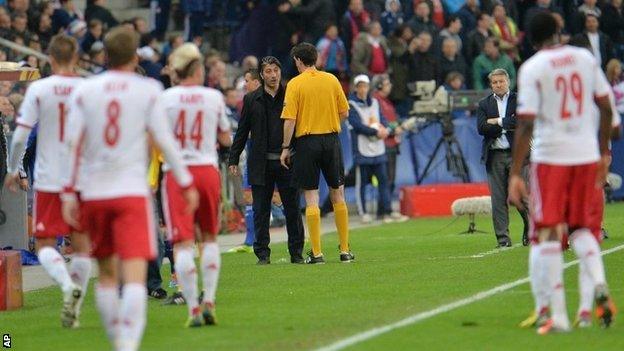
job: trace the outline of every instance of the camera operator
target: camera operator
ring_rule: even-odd
[[[509,175],[511,164],[511,148],[513,144],[514,132],[516,124],[516,93],[509,91],[510,81],[508,72],[503,69],[495,69],[489,73],[488,77],[493,93],[480,101],[477,111],[477,126],[479,134],[483,136],[482,156],[481,161],[485,164],[491,196],[493,225],[498,243],[498,248],[513,246],[509,235],[509,219],[507,198]],[[523,239],[523,245],[528,245],[528,216],[526,210],[518,209],[524,224]]]

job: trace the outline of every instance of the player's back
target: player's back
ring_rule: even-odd
[[[519,80],[519,92],[518,115],[536,115],[533,138],[533,149],[531,157],[534,162],[568,165],[590,163],[599,160],[597,133],[599,121],[598,110],[594,100],[596,96],[605,96],[610,88],[597,62],[588,50],[569,46],[559,46],[554,48],[541,50],[520,67]]]
[[[154,105],[162,89],[161,83],[132,73],[116,71],[110,71],[89,79],[77,90],[75,98],[76,108],[84,126],[83,157],[83,170],[81,176],[82,198],[87,199],[103,199],[127,196],[143,196],[149,193],[146,174],[148,161],[147,129]]]
[[[162,97],[163,105],[158,108],[164,108],[169,126],[173,133],[186,165],[218,165],[217,144],[217,132],[229,130],[229,122],[225,114],[224,96],[217,90],[200,86],[176,86],[165,91]]]
[[[34,181],[34,189],[50,192],[60,192],[64,183],[63,178],[65,174],[63,167],[68,159],[67,134],[67,119],[70,93],[85,79],[77,76],[53,75],[32,83],[29,88],[21,108],[17,123],[32,128],[38,122],[36,159]]]

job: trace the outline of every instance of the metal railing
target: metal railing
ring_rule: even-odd
[[[27,55],[31,55],[42,61],[49,62],[49,56],[41,52],[25,46],[17,44],[9,40],[0,37],[0,46],[3,46],[17,52]],[[82,76],[88,76],[92,75],[92,73],[83,69],[79,67],[76,67],[76,72]]]

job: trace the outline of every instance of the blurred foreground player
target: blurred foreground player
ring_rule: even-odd
[[[78,315],[88,284],[91,268],[89,237],[76,231],[78,227],[71,228],[63,221],[60,196],[64,183],[65,166],[69,161],[69,149],[67,143],[66,119],[69,108],[69,96],[84,79],[74,74],[74,67],[77,61],[78,44],[74,38],[60,34],[52,39],[49,49],[50,59],[53,75],[32,83],[26,92],[17,121],[18,126],[13,137],[10,157],[9,171],[4,184],[15,192],[19,184],[18,166],[23,155],[30,130],[38,123],[38,139],[36,155],[34,182],[35,193],[34,198],[35,206],[33,218],[38,258],[45,270],[61,288],[63,292],[63,306],[61,314],[61,322],[64,327],[74,328],[78,326]],[[55,248],[58,236],[72,234],[71,242],[75,252],[68,269],[63,258]]]
[[[609,327],[616,311],[608,293],[603,263],[599,246],[600,219],[592,213],[592,208],[602,191],[608,169],[608,142],[611,130],[612,110],[608,99],[610,87],[596,60],[588,50],[557,44],[557,23],[550,14],[539,14],[533,19],[529,30],[534,44],[540,51],[522,65],[520,70],[518,104],[519,123],[517,128],[509,188],[510,201],[520,208],[527,191],[521,173],[522,164],[527,154],[532,136],[530,211],[533,231],[531,237],[533,243],[529,259],[529,271],[536,308],[540,315],[537,324],[539,334],[568,331],[570,327],[565,302],[563,274],[562,236],[567,227],[572,247],[579,259],[581,268],[592,278],[586,281],[595,291],[596,315],[603,327]]]
[[[189,214],[196,209],[198,200],[192,177],[182,161],[163,115],[153,110],[162,90],[161,84],[154,80],[142,77],[134,73],[138,60],[136,53],[138,38],[135,33],[123,27],[118,27],[109,32],[103,40],[110,70],[87,80],[72,94],[69,121],[72,133],[70,141],[71,151],[71,176],[63,195],[63,216],[69,224],[77,226],[80,222],[91,237],[94,257],[98,260],[99,277],[95,292],[96,304],[109,337],[116,350],[138,350],[146,322],[146,281],[147,261],[156,257],[156,250],[151,193],[147,182],[148,132],[163,153],[182,189],[182,196],[187,200]],[[76,178],[79,171],[80,177],[82,208],[79,207],[75,193]],[[119,281],[122,285],[120,297]]]
[[[175,259],[177,275],[190,314],[186,327],[198,327],[204,324],[212,325],[216,324],[215,308],[215,297],[221,262],[219,247],[216,240],[219,228],[220,177],[218,167],[217,143],[227,147],[231,145],[230,125],[226,115],[223,95],[215,89],[203,87],[205,72],[202,64],[203,58],[197,46],[188,42],[176,49],[172,54],[170,63],[180,81],[179,85],[165,91],[156,105],[155,112],[163,115],[175,137],[182,154],[184,164],[188,166],[199,194],[199,207],[192,213],[187,212],[181,185],[170,175],[168,162],[164,168],[166,172],[162,189],[164,211],[170,238],[174,244]],[[202,244],[200,261],[203,286],[203,299],[201,309],[198,301],[197,270],[194,259],[194,247],[196,236],[196,224],[200,232],[199,240]]]

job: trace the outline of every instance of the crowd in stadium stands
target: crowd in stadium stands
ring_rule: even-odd
[[[96,75],[106,69],[102,38],[109,29],[119,24],[133,28],[141,37],[140,66],[146,75],[170,85],[167,57],[170,53],[186,41],[194,41],[203,51],[207,73],[205,85],[221,90],[227,96],[232,121],[236,121],[244,91],[244,72],[258,67],[258,59],[268,54],[277,57],[283,64],[282,78],[290,79],[297,73],[288,55],[292,45],[305,41],[315,44],[319,54],[317,66],[337,76],[346,90],[352,89],[353,78],[361,74],[367,75],[372,82],[391,83],[391,89],[385,89],[383,100],[385,110],[395,110],[397,120],[405,119],[411,106],[409,82],[435,80],[439,85],[452,90],[489,88],[488,74],[498,67],[509,72],[512,91],[516,86],[516,71],[520,64],[534,53],[525,31],[529,22],[537,13],[551,12],[560,25],[561,42],[589,48],[608,73],[610,81],[614,86],[621,82],[621,61],[624,57],[624,17],[622,0],[283,0],[152,0],[150,4],[153,16],[149,21],[140,17],[124,20],[117,19],[108,8],[106,0],[88,0],[86,8],[78,8],[73,0],[0,0],[0,37],[44,53],[53,34],[63,32],[75,37],[80,43],[81,68]],[[10,123],[24,87],[19,84],[0,83],[0,107]],[[49,69],[35,57],[0,46],[0,61],[22,61],[47,73]],[[382,86],[371,86],[371,92],[383,91]],[[619,106],[624,95],[616,92]]]

